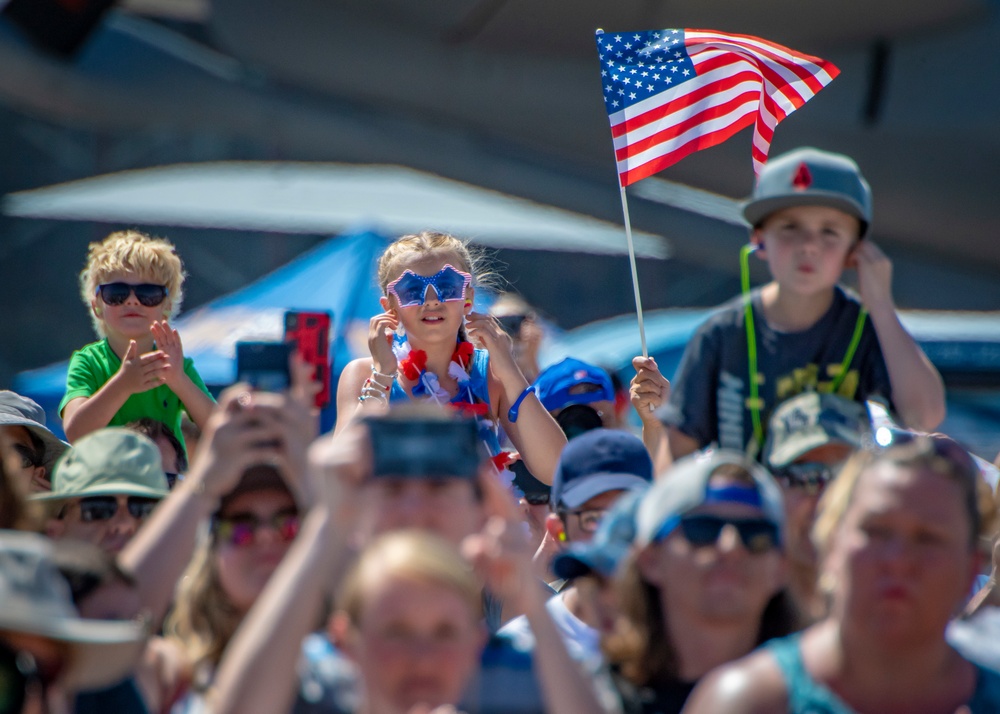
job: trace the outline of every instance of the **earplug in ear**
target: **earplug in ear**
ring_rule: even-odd
[[[561,542],[566,542],[567,538],[565,531],[561,531],[558,536],[558,540]]]

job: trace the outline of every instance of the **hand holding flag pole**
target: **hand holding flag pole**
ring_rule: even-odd
[[[598,29],[596,35],[605,103],[613,137],[643,356],[648,355],[625,187],[670,166],[694,151],[717,145],[753,123],[752,157],[755,175],[766,160],[775,126],[835,78],[840,71],[831,63],[756,37],[703,30],[670,29],[609,35]]]

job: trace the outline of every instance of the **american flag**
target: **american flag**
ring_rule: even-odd
[[[704,30],[670,29],[664,30],[609,34],[598,30],[597,43],[606,108],[609,115],[620,181],[623,187],[654,174],[695,151],[717,145],[750,124],[755,123],[752,151],[754,170],[758,174],[767,156],[775,125],[806,102],[840,73],[831,63],[756,37]]]

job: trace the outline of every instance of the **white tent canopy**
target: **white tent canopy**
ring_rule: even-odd
[[[3,202],[4,213],[21,217],[219,228],[290,233],[336,234],[363,224],[388,235],[431,229],[445,231],[496,248],[572,251],[615,255],[627,253],[624,228],[601,220],[400,166],[313,163],[220,162],[126,171],[8,195]],[[644,232],[633,235],[638,257],[665,258],[670,254],[667,239]]]

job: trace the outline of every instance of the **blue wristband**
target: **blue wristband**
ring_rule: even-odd
[[[524,389],[508,412],[508,421],[511,423],[516,423],[518,416],[519,408],[526,397],[530,394],[536,393],[536,388],[532,385],[530,385]]]

